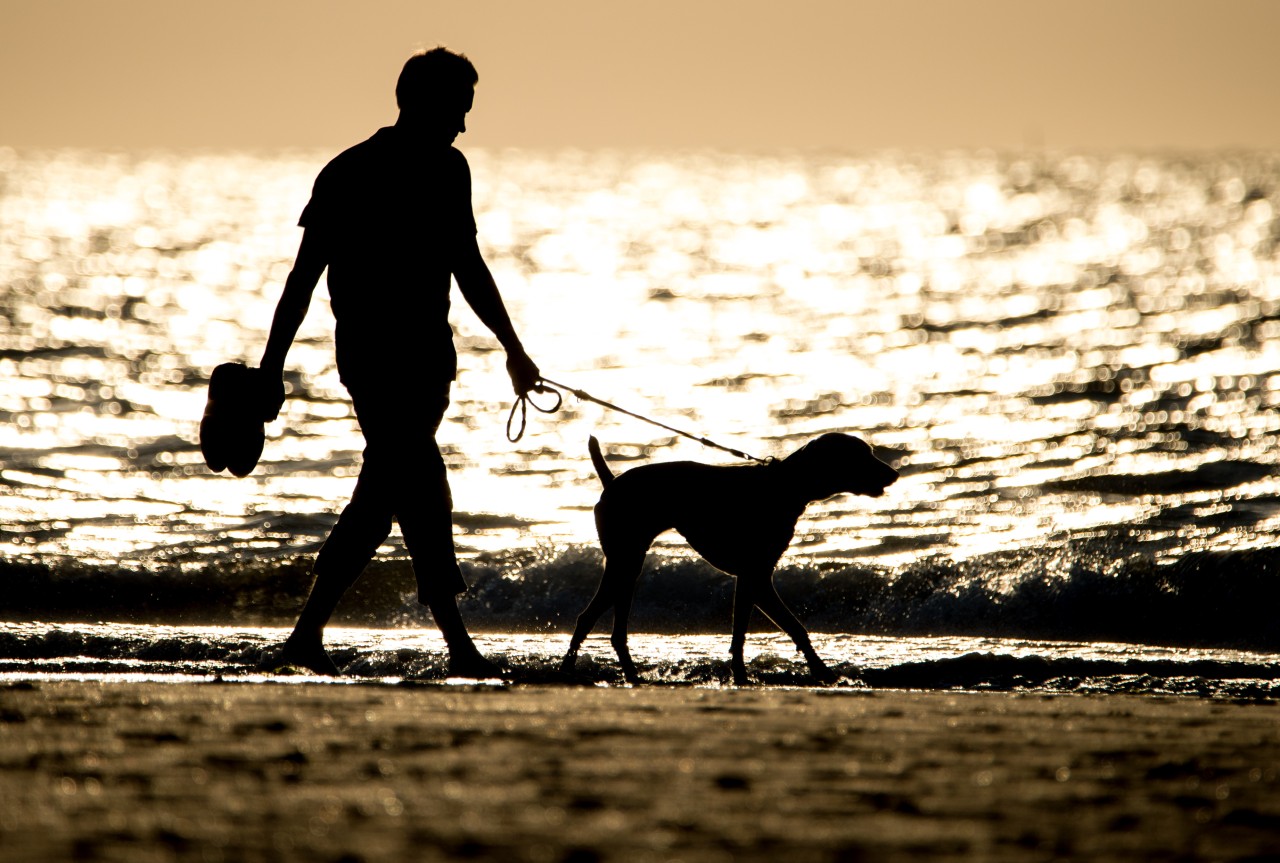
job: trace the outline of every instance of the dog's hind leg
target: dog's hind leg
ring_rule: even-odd
[[[815,678],[824,683],[832,683],[839,679],[837,675],[829,669],[813,647],[806,629],[777,593],[776,589],[770,577],[757,591],[756,604],[768,617],[792,639],[798,649],[804,656]]]
[[[638,556],[617,554],[607,557],[601,581],[593,598],[578,617],[568,650],[561,663],[560,671],[567,674],[573,672],[579,648],[605,611],[614,608],[616,634],[618,619],[624,619],[629,609],[631,596],[644,559],[644,550]],[[619,651],[615,640],[614,646],[623,665],[623,670],[630,681],[635,672],[626,648],[625,621],[623,627],[623,647]],[[626,594],[626,609],[622,607],[621,597]]]
[[[615,603],[613,586],[603,577],[595,594],[588,605],[578,617],[568,650],[562,660],[560,669],[563,674],[573,673],[579,648],[601,615]]]
[[[628,640],[628,622],[636,585],[644,562],[644,551],[635,556],[628,555],[621,558],[617,556],[607,559],[605,580],[610,579],[610,569],[617,566],[617,573],[614,579],[615,602],[614,609],[614,622],[611,643],[618,657],[624,676],[628,683],[635,684],[641,682],[638,672],[629,651]]]
[[[740,576],[735,579],[734,603],[732,622],[732,632],[730,648],[730,664],[734,685],[749,685],[750,681],[747,675],[744,656],[745,640],[755,602],[758,578]]]

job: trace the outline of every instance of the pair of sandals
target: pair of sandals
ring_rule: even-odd
[[[265,444],[265,423],[275,419],[283,399],[283,392],[279,381],[271,378],[260,369],[249,367],[241,363],[224,363],[215,368],[210,379],[207,401],[200,427],[200,448],[206,464],[215,473],[227,470],[236,477],[248,476],[259,461]]]

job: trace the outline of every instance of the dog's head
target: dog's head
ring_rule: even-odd
[[[869,445],[856,436],[839,433],[826,433],[808,442],[785,459],[783,463],[794,472],[795,483],[807,490],[811,500],[817,500],[841,493],[851,493],[874,497],[882,496],[886,488],[898,479],[898,472],[873,454]]]

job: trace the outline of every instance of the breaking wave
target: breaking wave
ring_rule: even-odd
[[[1280,651],[1278,549],[1191,552],[1167,562],[1134,551],[1134,544],[1105,538],[987,555],[959,561],[936,555],[895,569],[870,563],[793,562],[780,568],[775,579],[779,592],[813,633],[891,636],[962,636],[1109,642],[1264,651]],[[190,625],[281,626],[292,624],[310,585],[309,556],[177,566],[107,567],[71,562],[0,561],[0,580],[5,587],[0,620]],[[462,562],[470,588],[460,599],[464,615],[474,632],[566,633],[597,587],[601,564],[599,552],[590,546],[554,550],[524,550]],[[640,579],[631,619],[633,632],[680,634],[728,633],[734,581],[697,558],[652,554]],[[429,625],[429,613],[417,603],[413,572],[406,559],[376,559],[340,605],[333,623],[347,626],[399,628]],[[773,632],[770,623],[757,614],[755,629]]]

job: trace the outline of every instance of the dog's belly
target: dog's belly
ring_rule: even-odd
[[[767,525],[749,520],[717,520],[709,522],[705,518],[678,524],[674,527],[685,539],[693,550],[718,569],[735,576],[771,573],[778,560],[786,550],[792,538],[794,525],[789,523],[784,529],[777,525]]]

